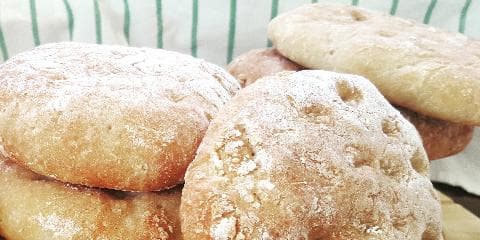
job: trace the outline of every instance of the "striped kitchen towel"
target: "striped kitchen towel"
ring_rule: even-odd
[[[313,0],[169,0],[0,0],[0,47],[3,60],[17,53],[43,43],[59,41],[75,41],[155,47],[174,50],[203,58],[220,65],[225,65],[234,57],[250,49],[271,46],[266,37],[266,27],[269,20],[279,14],[302,4],[318,2],[333,2],[356,5],[412,19],[453,31],[462,32],[472,37],[480,37],[480,13],[480,1],[464,0],[334,0],[327,1]]]
[[[73,41],[140,46],[169,49],[193,55],[224,66],[236,56],[251,49],[265,47],[271,45],[266,36],[266,26],[270,19],[281,13],[303,4],[319,2],[334,2],[355,5],[411,19],[452,31],[457,31],[475,38],[480,37],[480,1],[468,0],[314,0],[153,0],[0,0],[0,39],[1,61],[21,52],[43,43],[63,41]],[[455,156],[432,163],[432,179],[464,187],[466,190],[480,195],[480,158],[480,128],[476,128],[473,141],[465,151]]]

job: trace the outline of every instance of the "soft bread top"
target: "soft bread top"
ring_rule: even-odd
[[[182,232],[185,239],[421,239],[427,240],[441,239],[441,208],[428,177],[428,161],[420,139],[413,126],[395,110],[369,81],[358,76],[322,71],[288,72],[260,79],[242,90],[226,105],[212,122],[194,160],[187,170],[181,205]]]
[[[444,31],[411,21],[350,6],[322,4],[312,4],[303,6],[281,15],[271,21],[268,27],[268,34],[275,46],[283,55],[307,68],[322,69],[363,75],[373,82],[386,97],[394,104],[408,108],[425,115],[457,123],[476,125],[480,125],[480,42],[469,39],[463,35]]]
[[[45,45],[15,56],[0,67],[0,139],[1,153],[37,173],[70,183],[123,190],[142,191],[156,190],[171,187],[182,181],[187,166],[194,157],[195,152],[211,119],[216,115],[217,111],[240,87],[235,79],[219,67],[186,55],[162,50],[76,43],[57,43]]]

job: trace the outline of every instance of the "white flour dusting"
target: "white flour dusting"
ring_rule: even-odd
[[[72,221],[71,220],[62,218],[54,214],[46,216],[40,215],[34,217],[35,221],[44,229],[46,229],[52,231],[53,235],[70,239],[73,239],[74,235],[82,229],[78,226]]]
[[[219,223],[211,227],[211,236],[216,240],[227,240],[235,235],[235,229],[236,219],[232,217],[228,217],[230,218],[225,218],[221,219]]]

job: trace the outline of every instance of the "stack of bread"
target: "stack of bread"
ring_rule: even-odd
[[[0,135],[2,159],[0,163],[0,234],[10,240],[25,239],[181,239],[179,211],[181,192],[181,184],[188,164],[192,161],[210,121],[239,88],[237,81],[222,69],[212,64],[181,54],[160,50],[75,43],[58,43],[45,45],[15,56],[0,67]]]
[[[460,34],[447,32],[411,21],[351,6],[328,4],[314,4],[303,6],[278,17],[269,23],[268,34],[275,47],[274,49],[259,49],[248,52],[238,57],[230,64],[228,69],[231,74],[238,78],[243,86],[253,83],[256,79],[282,71],[298,71],[304,69],[320,69],[361,75],[369,79],[391,103],[411,122],[415,125],[423,140],[423,144],[430,160],[440,159],[462,151],[472,139],[474,127],[480,125],[480,72],[479,68],[480,44]]]
[[[443,239],[440,203],[428,177],[429,165],[427,154],[433,159],[460,151],[470,140],[473,126],[480,122],[480,83],[475,77],[478,54],[465,49],[478,44],[460,36],[433,29],[407,21],[347,6],[313,4],[304,6],[278,17],[269,24],[269,35],[277,50],[258,50],[239,57],[228,68],[238,81],[214,65],[180,54],[159,50],[71,43],[49,44],[16,56],[0,67],[0,153],[0,234],[9,239],[320,239]]]

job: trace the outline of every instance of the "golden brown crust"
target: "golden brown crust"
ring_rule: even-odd
[[[77,43],[57,43],[42,46],[13,57],[0,67],[0,103],[3,109],[0,113],[0,142],[6,155],[20,164],[38,173],[66,182],[97,187],[136,191],[148,191],[168,188],[181,182],[186,168],[193,158],[210,120],[221,106],[240,88],[235,79],[217,66],[185,55],[157,49],[134,48]]]
[[[0,160],[0,234],[8,239],[22,240],[51,239],[59,240],[108,239],[181,239],[180,222],[178,214],[180,202],[181,192],[180,187],[159,193],[132,193],[120,192],[111,190],[107,192],[101,190],[66,184],[40,176],[13,163]]]
[[[263,78],[239,92],[222,110],[212,122],[200,146],[196,157],[187,170],[180,211],[182,224],[182,232],[186,239],[406,239],[441,239],[441,208],[428,177],[428,161],[419,136],[412,125],[391,106],[368,80],[358,76],[321,71],[306,70],[298,72],[284,72],[274,76]]]
[[[227,67],[228,72],[234,76],[239,81],[241,86],[244,87],[251,84],[261,77],[273,75],[282,71],[298,71],[304,69],[303,67],[291,61],[283,56],[275,49],[268,48],[266,49],[257,49],[251,50],[235,58]]]
[[[463,150],[471,140],[473,136],[474,127],[465,125],[457,124],[449,122],[428,117],[401,107],[397,107],[404,117],[414,125],[419,133],[422,139],[424,147],[430,160],[435,160],[453,155]]]
[[[468,125],[480,125],[480,42],[469,39],[461,34],[448,32],[400,18],[351,6],[328,4],[314,4],[302,6],[279,16],[271,21],[268,28],[268,34],[278,51],[288,58],[307,68],[320,69],[357,74],[366,77],[376,85],[385,97],[394,104],[408,108],[425,115],[452,122]]]

